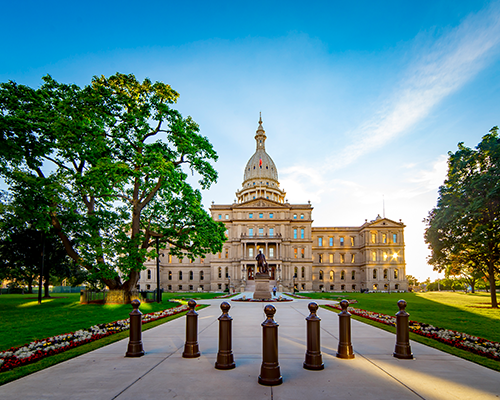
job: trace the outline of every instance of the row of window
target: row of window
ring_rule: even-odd
[[[260,219],[264,218],[264,213],[256,213],[256,216]],[[253,219],[254,217],[254,213],[249,213],[248,216],[249,219]],[[268,218],[273,219],[274,217],[274,213],[269,213],[268,216]],[[229,214],[225,214],[224,219],[229,220]],[[223,219],[222,216],[222,214],[218,214],[218,219],[221,220]],[[297,214],[293,214],[293,219],[297,219],[298,217],[298,215]],[[300,214],[300,219],[304,219],[304,214]]]
[[[268,250],[268,255],[266,255],[270,258],[274,258],[274,249],[273,247],[269,247]],[[254,258],[254,248],[250,247],[248,249],[248,257],[252,258],[253,256]],[[260,250],[264,250],[259,247],[257,247],[256,252],[257,254],[259,251]]]
[[[381,243],[386,244],[390,243],[389,242],[389,235],[385,233],[382,233],[382,238]],[[371,243],[373,244],[377,243],[377,234],[375,233],[371,233]],[[392,243],[396,244],[397,242],[397,235],[398,234],[394,233],[392,235]]]
[[[264,228],[257,228],[258,236],[264,236]],[[268,228],[268,235],[270,236],[274,236],[274,228]],[[249,236],[252,237],[254,236],[254,228],[249,228]]]
[[[183,285],[178,285],[177,288],[178,291],[181,291],[185,290]],[[194,291],[194,286],[192,285],[188,285],[188,289],[186,290],[193,291]],[[198,288],[200,291],[204,291],[204,285],[199,285]],[[172,291],[172,285],[168,285],[167,288],[168,291]],[[221,290],[222,290],[222,284],[218,284],[218,289]],[[225,284],[225,289],[228,289],[228,284]],[[147,289],[150,289],[149,286],[150,285],[147,285]]]
[[[326,259],[325,259],[323,254],[319,254],[318,257],[318,261],[319,263],[323,263],[326,262]],[[342,253],[340,255],[340,263],[345,263],[346,261],[346,255]],[[332,254],[327,255],[329,256],[328,262],[331,264],[332,263],[334,263],[334,255]],[[350,261],[351,263],[355,263],[355,254],[350,254]]]
[[[328,246],[332,247],[333,245],[334,247],[334,239],[333,237],[329,237],[328,240]],[[346,239],[342,236],[340,237],[339,238],[339,244],[340,246],[344,246],[345,240]],[[321,247],[323,246],[323,237],[318,237],[318,246]],[[351,246],[355,246],[355,237],[350,236],[352,237],[348,238],[350,239],[350,244]]]
[[[168,263],[172,263],[172,255],[168,254]],[[179,258],[178,261],[179,263],[183,263],[184,258]],[[200,263],[204,264],[204,260],[202,257],[200,260]],[[193,260],[192,259],[188,259],[189,263],[192,264],[193,262]],[[162,254],[162,257],[165,257],[165,254]]]

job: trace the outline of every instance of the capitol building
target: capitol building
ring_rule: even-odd
[[[245,166],[242,187],[236,191],[236,201],[231,204],[212,204],[210,210],[213,220],[225,222],[227,239],[221,252],[193,260],[177,258],[169,254],[168,247],[160,252],[160,285],[165,291],[193,292],[222,291],[229,288],[237,292],[254,291],[254,277],[257,270],[256,256],[261,251],[266,257],[271,278],[270,285],[277,287],[280,292],[292,292],[294,287],[300,291],[349,292],[366,290],[373,291],[406,291],[408,287],[405,275],[404,234],[405,224],[378,216],[358,227],[331,227],[313,226],[313,208],[312,204],[290,204],[286,198],[286,193],[280,186],[277,167],[266,151],[266,135],[260,118],[255,137],[257,148]],[[156,259],[147,261],[139,282],[141,290],[156,290]]]

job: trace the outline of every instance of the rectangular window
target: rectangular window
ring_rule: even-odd
[[[181,291],[182,291],[182,285],[178,285],[178,290]]]
[[[340,237],[340,246],[344,246],[344,237]]]
[[[229,215],[227,213],[225,216],[226,221],[227,220],[229,219]]]
[[[269,213],[269,217],[270,219],[273,218],[273,213]]]
[[[218,216],[219,221],[221,218],[222,220],[222,216],[220,213]]]
[[[345,261],[345,256],[346,255],[342,254],[340,256],[340,263],[344,263]]]
[[[318,246],[322,247],[321,246],[323,245],[323,241],[321,240],[324,238],[320,237],[318,239]]]
[[[375,233],[371,233],[371,243],[374,243],[372,244],[376,243],[376,235]]]
[[[397,234],[393,234],[393,243],[397,243]]]
[[[274,257],[274,248],[270,247],[272,248],[269,248],[269,257],[272,258]]]
[[[297,229],[294,229],[293,232],[293,238],[296,239],[297,239]]]
[[[228,238],[228,230],[226,230],[225,233],[225,237]]]
[[[259,236],[263,236],[264,232],[264,229],[263,228],[259,228]]]
[[[304,229],[301,229],[301,239],[304,239]]]
[[[259,213],[259,218],[263,218],[263,213]]]
[[[253,236],[253,228],[249,228],[249,236]]]
[[[323,255],[321,254],[319,254],[319,261],[318,259],[319,263],[322,263],[323,259]]]
[[[354,280],[356,279],[356,272],[354,271],[352,271],[351,275],[351,279]]]
[[[169,254],[168,257],[168,263],[172,263],[172,255]]]
[[[355,263],[355,254],[351,254],[351,263]]]
[[[253,248],[249,248],[248,251],[250,259],[251,258],[253,257]]]
[[[249,213],[249,218],[253,218],[253,213]]]
[[[305,258],[305,250],[303,247],[301,250],[301,258]]]
[[[384,234],[382,234],[382,241],[385,245],[387,242],[387,236],[384,232]]]
[[[273,228],[269,228],[269,236],[274,236],[274,229]]]
[[[329,246],[333,246],[333,237],[329,237]]]
[[[329,262],[332,263],[333,263],[333,254],[329,254]]]
[[[383,260],[386,261],[388,257],[387,252],[383,252]]]
[[[374,250],[372,253],[372,261],[376,261],[376,253]]]
[[[297,258],[298,249],[295,248],[294,251],[294,258]]]
[[[225,252],[225,257],[227,260],[228,256],[228,249],[226,249]]]
[[[353,237],[350,238],[351,244],[351,246],[354,246],[355,244],[355,238]]]

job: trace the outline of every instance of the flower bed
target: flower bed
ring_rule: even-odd
[[[65,351],[119,332],[124,331],[129,329],[129,319],[125,319],[105,324],[99,324],[86,329],[79,330],[73,333],[64,334],[33,342],[29,344],[0,352],[0,372],[10,370],[16,367],[34,362],[51,355],[57,354]],[[143,314],[142,319],[143,324],[151,322],[186,311],[189,308],[185,305],[181,305],[174,308],[147,314]]]
[[[455,331],[437,327],[432,325],[415,321],[409,321],[409,326],[410,332],[436,340],[449,345],[455,347],[489,358],[500,361],[500,343],[491,341],[478,337]],[[365,318],[391,326],[396,326],[396,317],[384,314],[348,307],[348,311],[353,314]],[[341,310],[340,305],[328,305],[328,307]]]
[[[259,299],[247,298],[244,294],[241,298],[231,299],[231,301],[246,302],[281,302],[294,301],[291,299],[289,299],[281,296],[281,295],[277,298],[267,299],[261,300],[263,299]]]

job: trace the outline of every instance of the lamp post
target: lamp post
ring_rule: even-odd
[[[157,303],[161,303],[161,299],[160,280],[160,270],[159,251],[159,236],[156,236],[156,241],[157,261]]]

